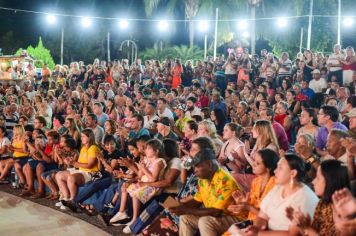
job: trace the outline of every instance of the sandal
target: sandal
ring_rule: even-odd
[[[58,193],[54,193],[54,195],[53,193],[50,199],[51,200],[58,200],[59,198],[59,194]]]
[[[83,209],[85,214],[87,214],[89,216],[94,216],[98,214],[98,211],[97,213],[96,209],[89,205],[85,205],[87,206]]]
[[[45,196],[45,192],[37,192],[37,193],[33,195],[29,198],[34,199],[44,198]]]
[[[24,197],[30,196],[36,193],[32,190],[23,190],[20,194],[19,196]]]

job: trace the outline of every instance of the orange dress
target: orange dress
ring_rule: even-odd
[[[182,66],[175,66],[173,67],[171,72],[173,77],[172,84],[172,89],[176,89],[181,83],[182,82],[181,77],[182,72],[183,74],[183,70]]]
[[[275,185],[275,177],[273,176],[271,177],[270,177],[263,191],[264,192],[261,192],[262,184],[262,179],[261,177],[257,177],[253,179],[249,196],[249,201],[250,205],[251,205],[259,210],[260,204],[263,199],[268,193]],[[249,211],[248,219],[250,220],[254,220],[256,217],[256,215],[250,212]]]

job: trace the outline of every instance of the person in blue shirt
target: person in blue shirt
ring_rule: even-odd
[[[216,92],[217,93],[213,93],[212,98],[212,100],[210,104],[210,109],[212,110],[216,109],[220,109],[224,112],[225,116],[227,112],[227,108],[226,104],[221,98],[220,94]]]
[[[144,119],[142,115],[138,114],[134,114],[131,119],[131,129],[128,135],[128,139],[131,140],[135,138],[136,139],[140,138],[141,136],[146,135],[150,136],[150,135],[149,131],[145,128],[143,128],[144,123]]]
[[[314,97],[315,93],[314,92],[310,87],[309,89],[309,82],[307,80],[303,80],[301,83],[302,86],[301,93],[307,96],[310,102],[311,101],[312,101]]]

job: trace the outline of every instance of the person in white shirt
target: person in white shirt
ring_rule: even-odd
[[[320,71],[317,69],[316,69],[312,71],[312,75],[313,79],[309,82],[309,88],[310,88],[314,91],[315,95],[314,98],[314,103],[315,107],[320,107],[321,104],[323,100],[323,91],[328,88],[327,87],[328,85],[326,79],[321,77]]]
[[[171,120],[175,119],[174,118],[173,114],[171,110],[167,108],[167,100],[164,98],[159,98],[157,102],[157,113],[160,118],[164,117],[168,117]]]
[[[155,113],[155,104],[151,102],[150,102],[145,105],[144,111],[146,115],[144,117],[144,128],[149,129],[147,130],[151,130],[155,127],[154,123],[154,120],[158,120],[159,118]]]
[[[194,105],[196,103],[197,99],[194,97],[189,97],[187,100],[186,104],[187,108],[187,111],[185,112],[185,116],[189,118],[189,120],[190,118],[191,120],[194,115],[199,115],[200,117],[201,113],[201,109]]]
[[[315,193],[306,185],[303,182],[305,174],[305,165],[303,159],[294,154],[287,154],[281,158],[275,171],[275,178],[276,186],[272,188],[262,201],[260,207],[260,211],[253,225],[248,227],[246,230],[248,235],[257,235],[261,231],[268,229],[270,235],[274,235],[275,230],[281,235],[282,231],[287,234],[292,222],[288,217],[289,214],[293,214],[294,209],[299,209],[305,215],[309,214],[313,219],[314,212],[319,200]]]
[[[330,73],[329,74],[329,79],[330,81],[332,76],[336,76],[339,84],[341,87],[343,84],[343,79],[342,64],[339,62],[342,61],[344,59],[344,55],[341,52],[341,45],[336,44],[333,49],[334,53],[331,54],[328,59],[326,63],[328,67]]]

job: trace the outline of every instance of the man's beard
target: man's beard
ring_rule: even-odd
[[[193,111],[194,110],[194,106],[190,107],[187,107],[188,112],[189,111]]]

